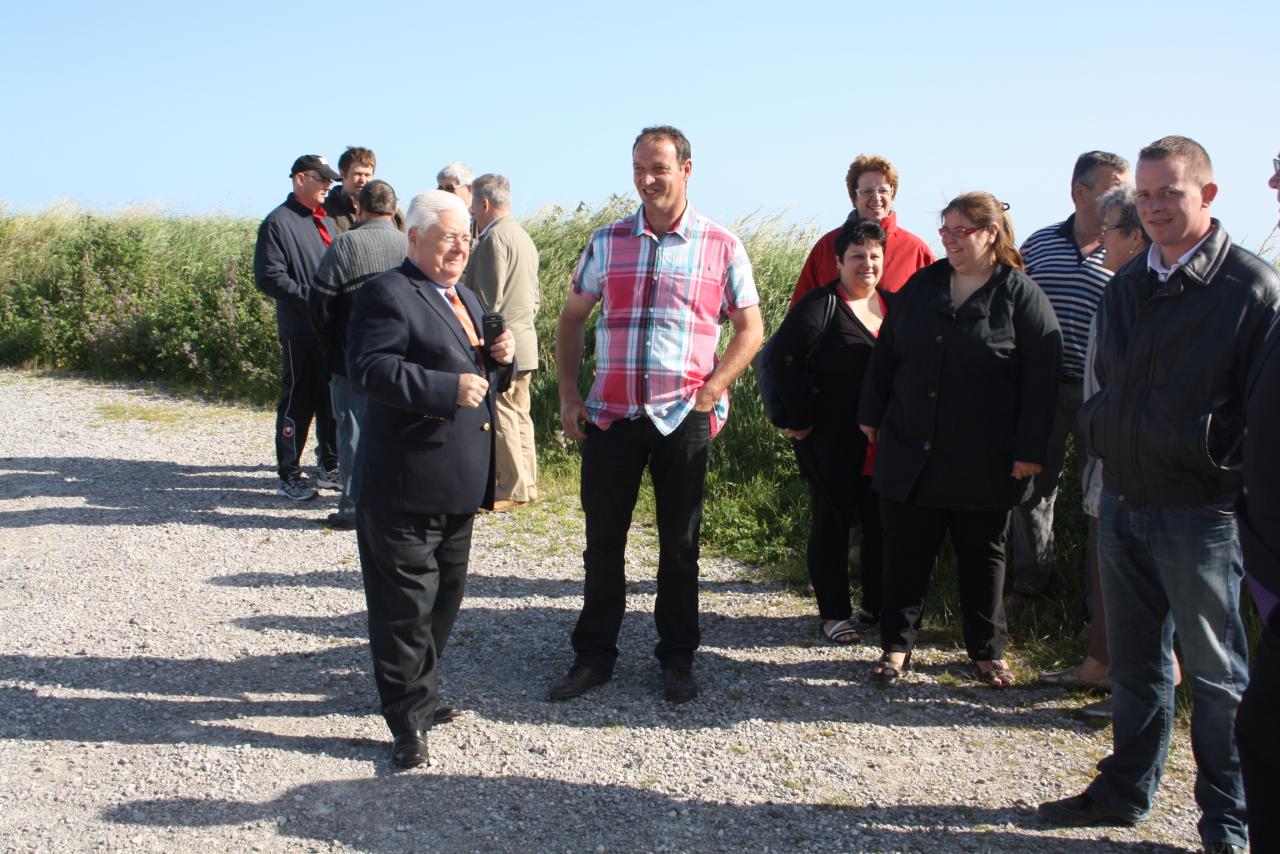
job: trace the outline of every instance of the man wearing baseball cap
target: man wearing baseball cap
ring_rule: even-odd
[[[282,348],[282,393],[277,412],[275,440],[279,494],[297,502],[315,497],[317,486],[339,490],[336,427],[328,390],[328,373],[321,348],[308,316],[308,291],[326,248],[338,232],[335,224],[322,207],[329,187],[341,177],[320,155],[305,155],[295,159],[290,174],[293,189],[289,196],[262,221],[253,258],[256,287],[276,301],[277,328]],[[299,463],[313,417],[316,423],[316,453],[319,471],[315,482],[305,477]]]

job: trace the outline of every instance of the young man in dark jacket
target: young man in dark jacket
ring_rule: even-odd
[[[307,300],[309,288],[325,250],[338,230],[322,207],[327,189],[340,177],[320,155],[305,155],[295,160],[290,174],[293,188],[288,198],[265,218],[259,229],[254,258],[254,275],[257,288],[276,301],[277,326],[282,348],[282,394],[277,410],[275,441],[280,494],[294,501],[308,500],[316,495],[316,486],[339,489],[335,423],[328,390],[328,373],[320,345],[308,317]],[[304,476],[299,461],[313,417],[316,422],[317,458],[321,475],[314,483]]]
[[[1113,750],[1084,794],[1040,805],[1041,817],[1060,825],[1133,824],[1149,814],[1166,758],[1174,717],[1172,638],[1176,630],[1193,697],[1191,740],[1198,767],[1195,793],[1202,815],[1198,828],[1206,851],[1237,851],[1246,846],[1245,804],[1233,724],[1247,674],[1245,633],[1239,614],[1241,567],[1235,507],[1242,480],[1241,452],[1246,383],[1280,303],[1280,279],[1268,264],[1233,244],[1209,209],[1218,191],[1206,151],[1191,139],[1171,135],[1141,150],[1136,173],[1139,216],[1154,245],[1119,271],[1106,289],[1094,367],[1101,389],[1081,407],[1080,428],[1092,454],[1104,462],[1098,549],[1107,625],[1114,710]]]

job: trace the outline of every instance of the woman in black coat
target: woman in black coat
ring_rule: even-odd
[[[885,302],[876,288],[883,271],[885,233],[876,223],[864,219],[847,224],[834,241],[839,279],[806,294],[784,319],[772,347],[785,416],[779,423],[783,434],[793,439],[798,465],[810,488],[812,515],[806,562],[820,611],[822,636],[834,643],[857,642],[859,625],[875,624],[881,609],[883,551],[879,517],[879,499],[871,489],[870,464],[874,452],[858,427],[857,410],[862,380],[885,314]],[[849,585],[849,530],[856,521],[862,530],[859,559],[862,587],[862,610],[854,618]]]
[[[1013,675],[1002,658],[1005,623],[1001,599],[1005,565],[1005,541],[1010,509],[1025,498],[1043,461],[1052,421],[1061,353],[1061,335],[1053,310],[1040,288],[1023,271],[1005,206],[988,193],[975,192],[956,197],[944,210],[940,234],[948,257],[918,271],[897,295],[892,314],[882,328],[863,388],[858,418],[868,438],[879,443],[873,482],[880,495],[886,554],[885,610],[882,616],[882,658],[871,674],[884,681],[895,679],[910,662],[934,560],[948,532],[957,558],[965,645],[982,681],[999,688],[1013,684]]]

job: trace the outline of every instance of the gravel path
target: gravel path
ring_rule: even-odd
[[[922,647],[917,670],[887,690],[869,686],[866,672],[875,648],[819,646],[810,604],[730,560],[704,559],[701,698],[678,708],[663,702],[652,650],[652,534],[637,527],[630,555],[633,572],[620,664],[611,683],[574,702],[549,704],[545,686],[569,664],[568,636],[580,605],[582,524],[575,496],[552,497],[514,514],[482,517],[477,525],[467,600],[442,666],[445,698],[470,713],[431,734],[432,766],[394,775],[369,669],[355,536],[316,524],[336,504],[332,492],[299,506],[274,496],[270,412],[191,402],[131,384],[106,384],[0,369],[0,850],[285,851],[1014,851],[1182,850],[1197,847],[1187,732],[1179,731],[1157,811],[1139,830],[1047,831],[1031,814],[1038,800],[1078,792],[1109,743],[1109,730],[1092,728],[1073,714],[1081,699],[1030,687],[994,693],[966,676],[962,651]]]

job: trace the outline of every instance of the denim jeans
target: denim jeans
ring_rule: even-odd
[[[1197,766],[1195,797],[1202,814],[1198,827],[1202,841],[1246,845],[1246,814],[1240,763],[1234,735],[1235,713],[1248,678],[1246,638],[1238,609],[1242,570],[1233,502],[1187,507],[1137,505],[1104,488],[1099,519],[1098,552],[1109,649],[1114,718],[1114,752],[1098,764],[1099,774],[1088,788],[1089,796],[1109,810],[1140,818],[1149,813],[1166,760],[1174,718],[1172,639],[1176,630],[1185,674],[1192,688],[1191,743]]]
[[[353,495],[353,479],[355,468],[356,450],[358,446],[361,425],[367,405],[367,398],[354,392],[347,376],[331,375],[329,384],[336,426],[338,461],[342,491],[338,504],[338,513],[354,522],[356,510]]]

